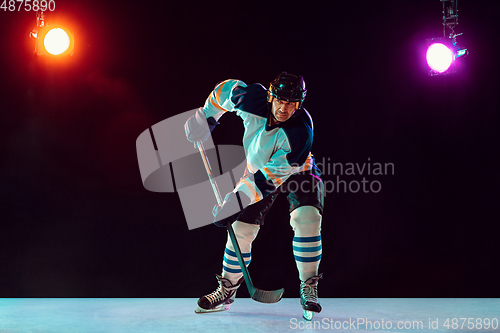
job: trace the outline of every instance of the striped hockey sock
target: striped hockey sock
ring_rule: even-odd
[[[236,284],[243,275],[241,268],[238,261],[236,253],[232,250],[227,247],[226,246],[223,261],[223,271],[222,276],[230,280],[232,284]],[[251,253],[245,253],[241,252],[247,268],[251,261]]]
[[[322,254],[322,246],[321,235],[314,236],[304,237],[294,236],[293,241],[293,250],[294,256],[299,273],[299,277],[301,281],[305,281],[309,278],[318,274],[318,270]]]
[[[233,223],[233,229],[241,251],[244,260],[247,268],[251,260],[251,244],[256,237],[260,228],[260,226],[237,221]],[[228,235],[223,261],[223,265],[222,276],[230,280],[235,285],[243,275],[232,243]]]

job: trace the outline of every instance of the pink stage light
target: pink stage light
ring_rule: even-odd
[[[430,45],[427,51],[426,56],[427,62],[430,68],[437,72],[441,73],[445,72],[449,68],[452,63],[453,59],[453,54],[450,49],[441,43],[435,43]]]

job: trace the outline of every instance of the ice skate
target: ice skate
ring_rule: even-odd
[[[234,301],[237,289],[243,282],[245,278],[241,277],[237,284],[233,285],[229,280],[217,274],[216,277],[220,286],[213,292],[200,298],[198,301],[198,307],[195,309],[195,313],[205,313],[223,311],[229,310],[231,305]]]
[[[300,283],[300,294],[301,298],[300,302],[303,308],[303,318],[308,321],[312,320],[314,313],[320,313],[322,309],[318,301],[318,295],[317,288],[318,280],[322,278],[322,274],[311,277],[305,281]]]

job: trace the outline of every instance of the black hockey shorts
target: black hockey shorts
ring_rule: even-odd
[[[313,206],[317,208],[321,214],[323,213],[324,201],[324,184],[320,177],[309,172],[304,172],[292,176],[276,190],[268,195],[262,200],[245,208],[239,215],[237,219],[239,221],[251,224],[263,225],[265,217],[277,197],[282,193],[288,194],[287,198],[289,203],[289,213],[301,206]]]

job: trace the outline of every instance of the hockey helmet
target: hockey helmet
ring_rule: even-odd
[[[285,71],[281,72],[275,79],[275,80],[271,82],[268,94],[268,102],[272,101],[273,97],[282,100],[290,102],[299,102],[298,108],[301,108],[303,102],[305,98],[307,92],[304,80],[302,76],[298,76],[291,74],[289,74]]]

